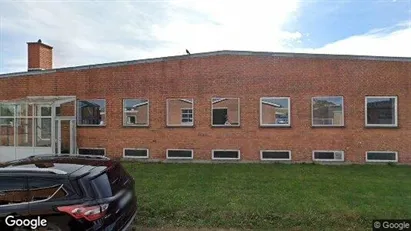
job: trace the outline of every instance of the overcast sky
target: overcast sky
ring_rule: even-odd
[[[282,52],[297,52],[366,55],[398,56],[411,57],[411,0],[306,0],[300,1],[252,0],[240,1],[224,0],[148,1],[81,0],[51,1],[42,0],[36,1],[0,0],[0,73],[27,71],[27,41],[36,41],[40,38],[46,43],[54,47],[54,67],[62,67],[186,54],[184,49],[189,49],[191,53],[221,50],[240,50]]]

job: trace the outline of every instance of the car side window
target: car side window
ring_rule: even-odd
[[[29,181],[30,202],[37,201],[55,199],[61,198],[66,196],[67,192],[62,188],[63,184],[62,183],[52,179],[34,178],[30,178]]]
[[[27,180],[27,178],[25,177],[0,176],[0,206],[5,205],[21,203],[28,202]]]

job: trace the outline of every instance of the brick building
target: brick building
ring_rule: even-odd
[[[52,65],[52,47],[39,42],[28,43],[28,72],[0,74],[0,162],[38,153],[79,153],[154,160],[175,159],[255,161],[289,161],[294,162],[329,161],[363,163],[368,162],[390,162],[411,163],[411,58],[332,55],[230,51],[221,51],[180,56],[54,69]]]

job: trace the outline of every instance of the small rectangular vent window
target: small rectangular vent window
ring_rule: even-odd
[[[104,156],[105,154],[105,149],[91,148],[79,148],[79,154],[88,155],[97,155]]]
[[[139,148],[134,149],[130,148],[126,148],[125,150],[124,148],[124,154],[123,156],[127,158],[148,158],[149,154],[148,153],[148,149],[137,149]]]
[[[212,159],[220,159],[222,160],[227,159],[225,160],[234,159],[240,159],[240,151],[236,150],[213,150],[212,155]]]
[[[270,150],[264,150],[262,151],[261,152],[261,160],[291,160],[291,152],[289,151]]]
[[[398,153],[396,152],[378,151],[371,151],[366,153],[366,161],[369,162],[398,162]]]
[[[314,151],[313,154],[313,160],[316,161],[344,161],[344,152],[342,151]]]
[[[193,150],[189,150],[175,149],[175,150],[170,149],[168,150],[167,151],[167,159],[192,159],[193,157]]]

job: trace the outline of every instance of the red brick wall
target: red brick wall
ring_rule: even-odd
[[[399,62],[335,59],[320,59],[243,56],[216,56],[210,57],[133,65],[76,71],[67,71],[35,76],[0,79],[0,99],[9,99],[32,95],[76,95],[78,99],[90,99],[105,98],[107,103],[107,119],[105,127],[78,127],[78,147],[103,147],[111,157],[120,157],[124,147],[149,147],[151,158],[164,158],[166,148],[183,148],[194,149],[194,159],[211,160],[211,149],[240,149],[242,160],[258,160],[260,149],[272,149],[291,150],[294,161],[311,161],[313,150],[344,150],[346,161],[363,163],[365,159],[365,152],[369,150],[391,150],[399,152],[399,161],[411,163],[411,98],[410,93],[411,77],[411,62]],[[365,95],[397,95],[399,108],[399,128],[364,128],[364,99]],[[311,96],[326,96],[339,95],[344,96],[345,128],[311,128]],[[291,96],[291,128],[259,128],[259,99],[264,96]],[[210,101],[212,97],[239,97],[241,101],[241,126],[230,128],[211,128]],[[195,98],[195,127],[183,128],[166,128],[166,98]],[[150,128],[123,128],[123,98],[148,98],[150,102]]]

